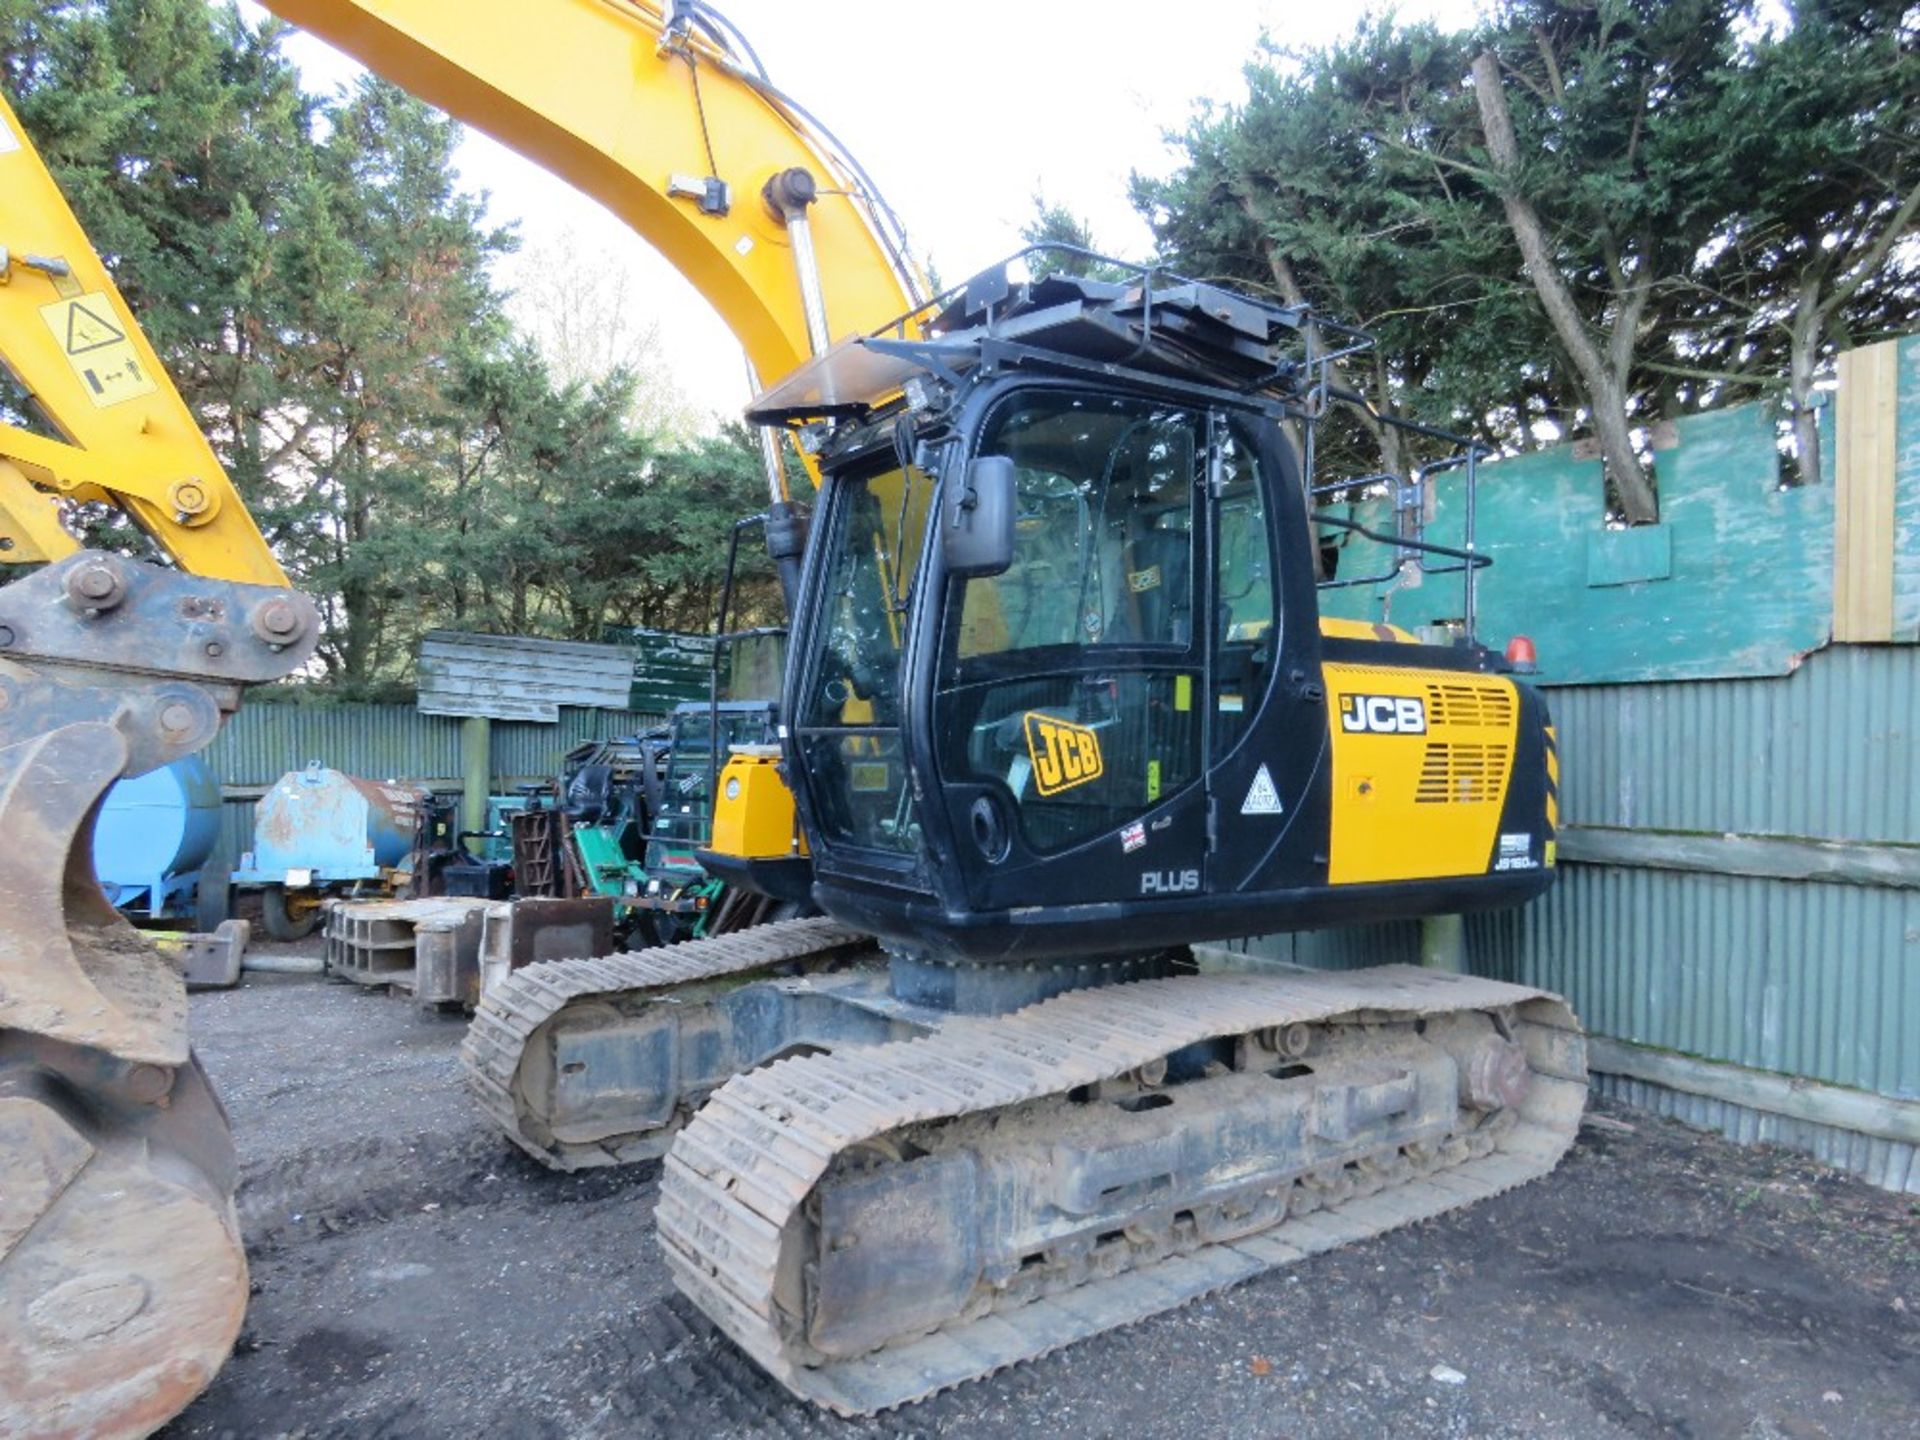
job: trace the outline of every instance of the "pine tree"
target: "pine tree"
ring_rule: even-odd
[[[406,666],[413,635],[424,627],[423,578],[438,563],[453,519],[435,506],[433,482],[444,435],[462,424],[454,389],[467,368],[508,333],[485,265],[512,244],[508,234],[484,227],[482,201],[457,190],[453,166],[458,127],[389,84],[368,78],[337,108],[299,201],[289,267],[299,304],[296,324],[311,349],[295,402],[301,434],[294,454],[316,521],[304,538],[299,569],[319,591],[333,621],[320,655],[331,676],[348,687],[361,687]]]
[[[1134,196],[1170,262],[1357,318],[1381,339],[1374,374],[1358,377],[1380,402],[1418,418],[1479,430],[1516,449],[1544,435],[1595,432],[1622,518],[1643,522],[1658,514],[1654,479],[1637,448],[1638,428],[1682,408],[1754,395],[1786,376],[1804,468],[1816,470],[1811,402],[1817,375],[1841,343],[1911,327],[1920,290],[1911,237],[1920,201],[1920,71],[1908,7],[1857,0],[1810,0],[1782,14],[1753,0],[1508,0],[1485,23],[1457,33],[1376,18],[1324,51],[1272,51],[1250,69],[1247,104],[1199,116],[1183,138],[1186,164],[1167,180],[1134,182]],[[1386,469],[1400,469],[1390,437],[1375,436]]]

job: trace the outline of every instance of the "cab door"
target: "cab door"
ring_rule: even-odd
[[[1018,495],[1015,560],[1003,574],[950,581],[945,600],[931,722],[941,789],[971,905],[978,909],[1116,901],[1152,902],[1199,895],[1206,887],[1207,605],[1211,587],[1206,564],[1208,415],[1174,404],[1062,388],[1013,391],[987,415],[973,452],[1013,458]]]

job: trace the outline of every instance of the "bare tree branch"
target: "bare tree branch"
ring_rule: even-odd
[[[1589,408],[1605,459],[1629,521],[1647,523],[1658,516],[1651,482],[1633,449],[1625,408],[1624,387],[1600,352],[1547,244],[1545,223],[1517,183],[1521,160],[1496,56],[1483,50],[1470,67],[1488,153],[1495,170],[1494,183],[1528,272],[1550,322],[1587,390]],[[1635,283],[1638,289],[1650,284],[1644,266]],[[1623,306],[1632,305],[1636,323],[1639,307],[1623,296]]]

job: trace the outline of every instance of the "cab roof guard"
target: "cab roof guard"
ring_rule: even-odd
[[[1068,243],[1033,244],[868,334],[843,340],[755,398],[746,415],[752,423],[800,428],[924,406],[926,381],[952,392],[983,362],[1083,374],[1102,382],[1177,388],[1197,401],[1260,406],[1277,419],[1299,422],[1303,480],[1316,523],[1386,545],[1392,553],[1378,573],[1322,580],[1323,589],[1383,584],[1408,575],[1462,575],[1464,632],[1474,636],[1476,575],[1492,561],[1475,549],[1477,467],[1491,447],[1446,430],[1381,411],[1365,394],[1337,383],[1340,363],[1375,346],[1373,335],[1302,306],[1279,305],[1157,267],[1120,261]],[[1445,443],[1452,452],[1404,477],[1383,473],[1322,483],[1315,479],[1317,425],[1335,405],[1351,407],[1376,423]],[[1427,490],[1440,475],[1465,472],[1464,545],[1456,548],[1424,537]],[[1391,535],[1318,509],[1332,497],[1383,486],[1394,504],[1395,530]],[[1019,279],[1016,267],[1039,255],[1110,266],[1125,278],[1107,281],[1058,273]]]

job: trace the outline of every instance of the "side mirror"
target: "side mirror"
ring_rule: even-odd
[[[947,572],[960,577],[983,577],[1001,574],[1011,566],[1014,553],[1016,499],[1016,466],[1008,456],[977,456],[968,463],[962,485],[943,509],[942,552]]]

